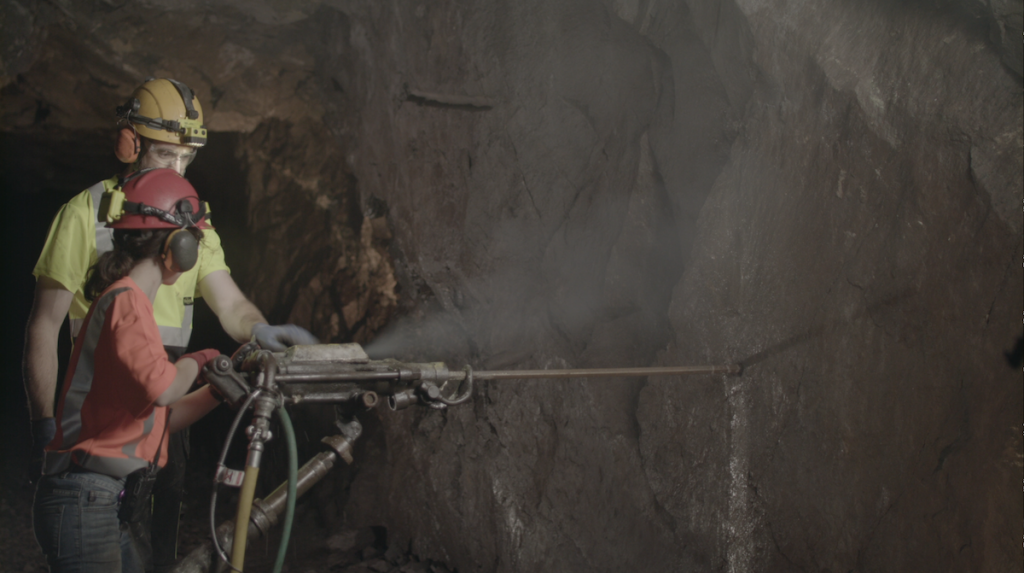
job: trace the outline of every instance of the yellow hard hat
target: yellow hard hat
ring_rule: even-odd
[[[162,78],[158,79],[150,78],[134,91],[131,98],[124,105],[117,107],[116,112],[119,118],[131,123],[141,136],[154,140],[195,147],[205,146],[207,139],[207,131],[204,124],[201,105],[193,93],[185,84],[172,79]]]

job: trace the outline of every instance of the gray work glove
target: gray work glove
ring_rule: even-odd
[[[252,337],[262,348],[274,351],[282,351],[291,346],[300,345],[318,344],[319,340],[306,330],[298,326],[290,324],[272,326],[264,323],[258,323],[252,327]]]

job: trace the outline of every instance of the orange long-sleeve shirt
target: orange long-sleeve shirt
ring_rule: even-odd
[[[163,437],[167,419],[167,408],[155,405],[155,400],[172,384],[176,374],[176,367],[169,361],[153,313],[153,307],[145,294],[131,278],[124,277],[111,285],[92,305],[77,338],[57,411],[57,433],[46,450],[44,473],[51,474],[66,470],[73,463],[85,469],[116,477],[123,477],[153,460]],[[166,443],[160,450],[160,465],[166,464]]]

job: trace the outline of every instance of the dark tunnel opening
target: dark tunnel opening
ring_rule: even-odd
[[[32,271],[52,220],[61,205],[92,183],[122,172],[125,166],[112,157],[113,138],[108,130],[18,134],[0,132],[0,172],[9,207],[9,224],[5,226],[6,293],[10,300],[32,301],[35,284]],[[244,134],[210,132],[208,147],[201,151],[185,175],[213,209],[213,223],[225,246],[225,259],[237,283],[244,288],[260,270],[259,260],[253,258],[251,245],[259,242],[250,226],[248,179],[241,143]],[[4,327],[3,357],[9,383],[4,385],[2,433],[0,444],[4,483],[20,486],[35,479],[28,474],[31,439],[23,386],[20,382],[24,331],[30,309],[27,304],[8,305]],[[209,536],[208,515],[213,470],[235,412],[222,406],[190,427],[190,450],[179,542],[181,556],[196,548]],[[307,518],[298,525],[319,535],[338,525],[355,468],[339,467],[333,473],[332,493],[314,489],[300,505]],[[296,407],[296,430],[299,435],[300,460],[305,461],[322,449],[319,438],[336,432],[332,407]],[[195,302],[193,332],[187,352],[211,348],[230,356],[240,345],[223,331],[215,314],[201,298]],[[257,496],[265,496],[287,478],[285,444],[279,439],[268,444]],[[356,539],[335,541],[352,554],[349,559],[383,555],[388,546],[384,527],[361,530]],[[364,419],[364,435],[355,452],[360,459],[374,456],[382,444],[378,422]],[[59,380],[63,382],[72,347],[68,322],[65,318],[58,343]],[[236,432],[226,462],[229,467],[244,467],[247,441],[243,431]],[[222,490],[218,502],[218,523],[231,518],[237,499],[236,491]],[[300,537],[293,545],[293,552],[309,550]],[[258,551],[250,568],[266,567]],[[271,430],[280,436],[280,426],[275,422]]]
[[[3,361],[9,383],[4,385],[3,434],[12,438],[3,440],[0,451],[5,459],[25,460],[29,450],[27,438],[29,425],[25,394],[21,382],[21,369],[24,332],[35,287],[32,271],[54,216],[62,204],[93,182],[106,178],[121,168],[111,154],[112,138],[109,132],[70,133],[62,131],[54,134],[24,134],[0,133],[0,172],[3,178],[3,188],[9,209],[4,231],[6,245],[4,259],[8,267],[5,280],[7,296],[21,303],[5,307]],[[60,333],[58,357],[61,375],[65,372],[71,347],[69,325],[66,319]],[[20,462],[3,465],[9,471],[25,468]]]
[[[61,205],[93,183],[122,172],[125,167],[112,156],[113,139],[110,131],[37,133],[29,135],[0,133],[2,156],[3,187],[10,209],[5,231],[7,272],[6,291],[12,300],[32,301],[35,284],[32,271],[52,220]],[[238,134],[212,133],[209,140],[216,142],[189,167],[187,176],[212,204],[224,206],[217,213],[216,225],[219,233],[232,244],[247,245],[245,176],[236,158]],[[3,439],[0,454],[7,462],[3,466],[8,473],[24,470],[30,444],[25,396],[20,380],[24,330],[30,310],[29,304],[8,305],[4,325],[4,360],[11,383],[4,385]],[[195,332],[188,351],[214,347],[229,355],[239,345],[222,331],[216,317],[205,303],[197,302],[194,322]],[[59,338],[59,380],[63,381],[71,349],[70,330],[65,319]],[[224,415],[212,416],[195,429],[198,435],[224,435]],[[218,446],[198,437],[193,445],[203,465],[216,459]],[[243,248],[226,251],[228,267],[244,269]],[[17,476],[16,482],[28,476]]]
[[[113,141],[112,132],[101,131],[18,134],[0,132],[0,170],[3,174],[3,188],[10,206],[9,224],[5,226],[7,274],[7,291],[12,300],[32,301],[35,284],[32,273],[53,218],[61,205],[93,183],[122,172],[125,167],[112,156]],[[204,151],[188,169],[187,176],[211,204],[224,206],[216,212],[216,227],[225,240],[241,248],[226,250],[225,257],[240,283],[245,284],[245,245],[252,241],[246,225],[247,197],[244,186],[245,174],[237,158],[238,133],[211,133],[210,140],[216,144]],[[8,307],[8,318],[4,322],[4,363],[8,365],[10,381],[20,380],[24,329],[30,309],[28,303]],[[195,331],[189,346],[190,351],[213,346],[230,355],[238,346],[220,327],[216,317],[204,303],[196,306]],[[5,435],[24,439],[27,426],[24,391],[19,383],[5,384]],[[59,353],[61,380],[65,371],[71,343],[66,319],[61,332]],[[3,440],[3,448],[14,448],[14,455],[22,455],[23,439]]]

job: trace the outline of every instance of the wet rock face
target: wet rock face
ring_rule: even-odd
[[[338,3],[257,4],[242,12],[231,3],[161,3],[161,23],[189,31],[187,47],[154,32],[141,7],[97,3],[11,5],[33,33],[12,34],[4,47],[4,128],[45,133],[108,128],[108,110],[148,73],[173,75],[196,88],[213,130],[231,132],[231,154],[219,159],[245,185],[213,187],[214,217],[222,217],[216,193],[246,206],[226,241],[240,283],[271,318],[309,325],[323,340],[362,340],[375,355],[472,363],[477,368],[743,363],[743,377],[485,384],[466,407],[381,413],[369,424],[354,482],[334,482],[317,499],[338,504],[347,528],[383,526],[397,548],[463,571],[557,571],[1020,570],[1022,374],[1003,357],[1022,333],[1022,116],[1019,2],[863,3],[690,0],[686,2]]]

